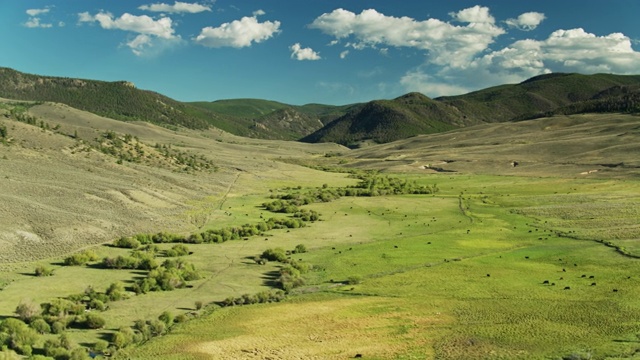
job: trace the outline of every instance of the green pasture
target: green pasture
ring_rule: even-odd
[[[185,257],[204,275],[189,288],[141,295],[111,304],[103,314],[108,328],[95,331],[70,331],[77,343],[89,344],[138,319],[153,319],[163,312],[197,314],[197,318],[174,326],[170,333],[119,353],[121,358],[193,359],[276,358],[348,358],[360,354],[369,359],[553,359],[571,356],[578,358],[631,358],[639,344],[640,320],[640,259],[625,255],[597,240],[609,240],[630,250],[637,249],[640,183],[628,180],[589,180],[440,174],[426,176],[404,175],[422,184],[437,184],[440,191],[434,194],[369,197],[350,197],[304,206],[321,213],[321,220],[298,229],[272,230],[260,236],[218,244],[188,245],[193,254]],[[0,314],[9,316],[24,297],[41,303],[49,298],[80,292],[89,285],[101,290],[116,280],[128,284],[139,275],[136,271],[54,266],[55,276],[43,278],[20,274],[1,291]],[[258,265],[251,259],[270,247],[290,250],[303,243],[309,252],[291,255],[296,260],[311,264],[312,270],[304,275],[306,282],[281,303],[218,308],[214,303],[229,297],[267,290],[280,264]],[[264,183],[259,191],[245,192],[254,180],[241,178],[219,204],[221,197],[201,200],[195,207],[212,209],[203,228],[236,226],[283,214],[272,214],[260,207],[272,192],[298,186],[288,182]],[[344,186],[355,182],[343,174],[318,173],[313,185]],[[101,256],[127,253],[122,249],[98,247]],[[195,300],[211,305],[196,312]]]

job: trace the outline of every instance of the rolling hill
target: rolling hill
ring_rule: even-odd
[[[421,134],[428,134],[476,124],[512,121],[537,118],[557,114],[572,114],[594,112],[636,112],[640,110],[638,99],[638,87],[640,83],[640,75],[628,76],[604,74],[587,75],[575,74],[550,74],[535,77],[518,84],[498,86],[462,95],[432,99],[420,94],[412,93],[387,101],[375,100],[355,109],[302,140],[306,142],[335,142],[345,145],[357,146],[359,142],[370,140],[380,144]]]
[[[266,100],[252,99],[221,100],[212,102],[180,102],[152,91],[137,89],[133,83],[125,81],[108,82],[102,81],[44,76],[28,74],[7,68],[0,68],[0,97],[28,101],[47,101],[65,104],[72,107],[99,115],[122,121],[144,121],[167,127],[183,127],[191,129],[206,129],[213,126],[235,135],[254,138],[294,140],[305,136],[319,129],[325,124],[343,115],[349,106],[337,106],[314,104],[295,106]]]
[[[299,140],[303,142],[331,142],[356,147],[368,142],[385,143],[418,135],[437,133],[478,124],[526,120],[548,116],[588,113],[632,113],[640,111],[640,75],[622,75],[600,74],[590,75],[557,73],[541,75],[516,84],[501,85],[457,96],[449,96],[432,99],[419,93],[409,93],[391,100],[374,100],[367,103],[338,106],[317,104],[298,106],[260,99],[233,99],[208,102],[180,102],[151,91],[137,89],[134,84],[124,81],[111,82],[32,75],[0,67],[0,97],[19,100],[57,102],[99,115],[122,121],[144,121],[170,128],[205,129],[215,127],[238,136],[279,140]]]
[[[353,105],[336,106],[317,104],[309,104],[301,106],[295,106],[273,101],[257,99],[230,99],[210,102],[196,102],[188,103],[194,106],[218,115],[211,121],[212,125],[236,135],[256,138],[286,140],[296,140],[318,130],[328,123],[343,115]]]

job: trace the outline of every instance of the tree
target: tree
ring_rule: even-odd
[[[41,318],[37,318],[39,319],[36,319],[30,323],[30,327],[40,334],[47,334],[51,332],[51,328],[49,324],[43,319]]]
[[[31,329],[21,320],[13,318],[9,318],[0,323],[0,339],[4,339],[4,345],[7,345],[11,349],[15,350],[19,353],[25,355],[31,355],[32,347],[38,339],[38,335],[35,330]]]
[[[306,246],[303,244],[297,244],[293,252],[297,254],[302,253],[306,253],[307,251]]]
[[[171,326],[174,320],[174,316],[171,312],[167,311],[164,311],[159,317],[158,319],[164,323],[167,327]]]
[[[97,329],[101,328],[105,326],[106,322],[100,315],[90,312],[86,315],[86,318],[85,323],[88,328],[93,329]]]
[[[30,301],[22,300],[15,310],[16,315],[23,321],[28,323],[32,321],[35,317],[40,315],[42,311],[41,307],[37,304],[29,300]]]
[[[35,276],[41,277],[42,276],[49,276],[53,275],[53,271],[52,269],[42,265],[38,265],[35,269],[34,274],[35,272]]]

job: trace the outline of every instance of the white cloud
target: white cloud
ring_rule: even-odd
[[[301,61],[304,60],[320,60],[321,58],[318,53],[316,53],[313,49],[309,48],[301,48],[301,44],[297,43],[289,47],[292,52],[291,57]]]
[[[105,29],[116,29],[135,32],[140,34],[153,35],[162,38],[169,39],[174,37],[174,31],[171,18],[163,17],[157,20],[145,15],[140,16],[132,15],[128,13],[123,14],[118,18],[114,18],[112,14],[103,12],[97,14],[92,18],[96,21]]]
[[[28,16],[29,14],[29,19],[23,24],[25,27],[32,28],[49,28],[53,27],[53,24],[49,22],[42,22],[41,15],[45,15],[49,13],[52,7],[47,7],[39,9],[29,9],[25,11]]]
[[[489,14],[489,8],[476,5],[476,6],[469,8],[461,10],[458,13],[452,12],[448,14],[455,20],[460,22],[471,23],[476,23],[495,24],[495,19]]]
[[[134,38],[124,44],[131,49],[134,54],[138,56],[149,55],[156,55],[165,49],[181,42],[180,36],[175,35],[171,18],[167,17],[162,17],[156,20],[146,15],[137,16],[126,13],[117,18],[110,13],[106,12],[101,12],[93,16],[87,12],[77,14],[79,23],[90,23],[97,22],[103,29],[114,30],[121,30],[131,32],[137,34]]]
[[[400,80],[400,84],[404,87],[405,91],[410,92],[419,92],[432,97],[452,95],[456,95],[469,92],[470,88],[463,85],[457,85],[449,82],[444,79],[442,79],[429,75],[419,69],[407,72]]]
[[[432,18],[424,21],[419,21],[409,17],[397,17],[387,16],[372,9],[365,10],[358,14],[342,9],[337,9],[329,13],[322,14],[310,24],[311,28],[318,29],[324,33],[333,37],[337,40],[352,38],[346,45],[358,49],[380,46],[409,47],[427,51],[431,62],[442,65],[457,62],[461,64],[466,63],[479,53],[487,49],[497,36],[504,34],[504,30],[495,24],[495,20],[489,13],[489,8],[476,6],[450,14],[455,21],[469,24],[460,26]]]
[[[254,10],[253,15],[254,17],[261,16],[267,14],[262,10],[260,9],[255,11]]]
[[[49,8],[45,8],[43,9],[30,9],[26,10],[26,12],[29,16],[34,17],[39,16],[39,15],[48,13],[50,10]]]
[[[148,11],[154,12],[175,13],[198,13],[206,11],[211,11],[211,6],[202,5],[197,3],[190,3],[175,1],[173,5],[162,3],[158,3],[147,5],[143,5],[138,7],[138,9]]]
[[[92,22],[94,21],[94,17],[88,12],[77,13],[78,17],[78,22],[81,23],[88,22]]]
[[[530,31],[535,29],[546,17],[543,13],[535,12],[528,12],[520,15],[515,19],[512,18],[505,21],[506,24],[511,27],[526,31]]]
[[[454,64],[434,68],[429,62],[419,68],[408,71],[400,81],[406,91],[420,91],[431,96],[449,95],[458,94],[490,86],[507,83],[516,83],[537,75],[554,72],[601,73],[635,74],[640,72],[640,52],[634,51],[629,38],[620,32],[602,36],[598,36],[579,29],[557,30],[544,40],[525,39],[517,41],[502,49],[480,56],[465,64],[458,66]]]
[[[204,27],[201,32],[194,40],[198,44],[208,47],[232,47],[239,48],[251,46],[252,43],[259,43],[270,38],[275,34],[279,32],[280,21],[267,21],[260,23],[255,15],[251,17],[243,17],[239,20],[235,20],[229,23],[225,23],[217,27]]]
[[[152,40],[150,36],[144,34],[140,34],[130,41],[125,44],[132,49],[135,55],[142,56],[144,53],[145,48],[152,46]]]
[[[30,17],[28,21],[24,23],[24,26],[30,28],[51,28],[53,25],[49,23],[42,23],[40,22],[40,18],[36,17]]]
[[[349,50],[344,50],[346,51],[342,51],[339,56],[341,59],[345,59],[349,53]]]

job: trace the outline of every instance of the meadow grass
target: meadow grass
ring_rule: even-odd
[[[585,231],[607,238],[606,225],[631,226],[633,215],[639,210],[634,199],[640,186],[637,182],[447,174],[431,176],[403,176],[423,184],[437,184],[440,190],[437,194],[370,197],[344,197],[336,201],[305,206],[321,213],[321,220],[295,230],[272,230],[263,235],[219,244],[188,245],[193,254],[186,257],[204,276],[189,288],[141,295],[111,304],[103,314],[108,324],[105,330],[69,332],[77,343],[89,344],[121,326],[130,326],[134,320],[155,318],[164,310],[178,313],[196,313],[200,317],[174,326],[169,334],[119,354],[121,358],[183,359],[272,357],[277,358],[345,358],[360,353],[371,359],[461,359],[504,358],[541,359],[588,353],[596,358],[630,356],[637,344],[635,334],[639,333],[640,299],[639,260],[625,256],[585,235]],[[89,284],[100,290],[116,280],[129,284],[140,273],[123,270],[109,270],[80,267],[56,267],[54,277],[41,278],[25,275],[6,287],[0,300],[1,313],[9,316],[22,297],[45,302],[44,294],[64,295],[80,292]],[[251,259],[269,248],[293,249],[298,244],[304,244],[309,252],[292,255],[293,259],[313,265],[303,286],[294,290],[285,302],[218,309],[212,304],[203,311],[195,312],[195,300],[208,304],[232,296],[255,293],[267,289],[280,264],[258,265]],[[291,186],[287,182],[261,185],[264,192],[242,193],[250,187],[250,181],[229,191],[221,208],[217,198],[197,206],[213,208],[214,217],[207,218],[205,229],[252,223],[273,215],[259,206],[269,197],[269,189]],[[332,174],[326,178],[316,178],[314,183],[340,187],[354,182],[343,175]],[[122,248],[98,247],[102,256],[126,253]],[[584,215],[592,217],[597,226],[582,227]],[[632,238],[617,239],[631,247]],[[570,233],[572,237],[558,236],[558,232]]]

